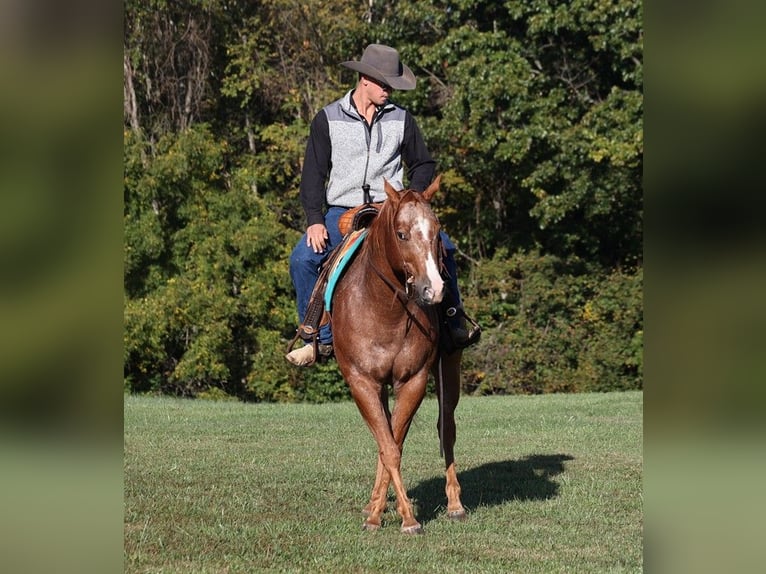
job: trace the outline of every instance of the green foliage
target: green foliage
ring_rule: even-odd
[[[125,369],[133,390],[148,390],[193,395],[212,386],[242,397],[251,391],[259,398],[274,398],[251,387],[252,371],[269,368],[270,352],[264,361],[261,345],[273,343],[275,336],[263,337],[272,329],[285,333],[295,320],[286,260],[296,236],[279,223],[267,203],[242,184],[242,173],[230,178],[223,174],[225,144],[218,144],[203,125],[162,141],[155,156],[147,161],[142,173],[137,169],[126,180],[126,241]],[[160,221],[154,227],[163,231],[154,250],[146,250],[142,233],[151,217]],[[141,148],[127,141],[126,154],[138,154]],[[288,378],[284,367],[280,377]]]
[[[248,16],[237,25],[231,42],[226,46],[227,62],[223,76],[222,93],[237,102],[238,106],[252,114],[259,125],[301,117],[310,119],[324,105],[337,97],[337,91],[345,88],[340,83],[337,62],[347,59],[347,54],[358,52],[366,31],[363,18],[365,5],[314,0],[297,3],[290,0],[277,0],[247,7]]]
[[[641,389],[643,384],[642,343],[643,332],[642,269],[629,272],[615,270],[609,273],[589,272],[585,265],[568,263],[550,255],[517,253],[510,257],[502,250],[492,259],[484,262],[476,271],[477,294],[466,302],[470,308],[475,301],[477,319],[485,328],[479,348],[469,350],[464,355],[464,390],[469,393],[486,394],[600,391],[612,389]]]
[[[316,365],[302,377],[301,396],[304,400],[317,403],[328,402],[333,402],[341,400],[347,400],[351,398],[350,392],[344,381],[335,361],[333,360],[325,363]]]
[[[407,0],[396,2],[267,2],[132,0],[125,3],[125,122],[124,153],[125,385],[130,391],[214,396],[218,393],[256,401],[325,401],[349,398],[334,362],[303,371],[289,366],[281,356],[298,320],[287,270],[289,253],[305,223],[298,197],[304,146],[313,114],[349,88],[357,76],[337,63],[356,58],[370,41],[394,45],[419,78],[417,90],[394,93],[394,100],[413,111],[444,178],[434,209],[459,250],[460,282],[467,305],[485,329],[481,344],[465,353],[465,389],[477,393],[528,393],[642,387],[643,57],[642,3],[638,0],[506,1],[502,2]]]
[[[642,15],[640,1],[601,2],[593,0],[564,4],[547,0],[493,4],[471,1],[450,3],[446,9],[418,0],[398,3],[386,24],[389,37],[402,38],[404,27],[420,32],[407,47],[428,81],[416,94],[396,96],[421,115],[421,123],[450,186],[441,201],[449,206],[440,214],[463,248],[478,257],[489,256],[498,248],[540,247],[547,251],[600,260],[604,265],[635,264],[641,258],[642,152]]]

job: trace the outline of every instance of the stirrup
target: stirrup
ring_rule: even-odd
[[[316,363],[318,359],[326,360],[333,356],[333,348],[332,344],[318,343],[318,330],[314,331],[309,327],[302,325],[296,332],[296,334],[289,343],[286,349],[286,357],[292,352],[296,342],[300,339],[304,341],[305,345],[312,347],[313,354],[311,362],[296,366],[311,366]],[[290,359],[286,359],[294,364]]]
[[[453,306],[446,309],[444,313],[443,326],[443,331],[445,334],[440,337],[440,341],[445,351],[450,354],[458,350],[464,349],[478,343],[481,337],[481,328],[477,322],[471,317],[460,307]],[[465,331],[466,335],[465,339],[457,339],[454,335],[453,330],[450,326],[449,321],[457,319],[464,319],[466,323]],[[469,322],[471,328],[467,328]]]

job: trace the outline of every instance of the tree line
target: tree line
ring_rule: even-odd
[[[642,201],[643,136],[642,5],[638,0],[524,1],[339,1],[126,0],[124,4],[124,370],[126,390],[253,400],[334,400],[349,396],[334,363],[301,370],[288,365],[282,354],[298,323],[287,259],[306,223],[297,197],[305,143],[313,114],[354,85],[355,74],[337,64],[358,57],[371,41],[393,45],[419,78],[416,91],[394,93],[391,98],[414,113],[443,178],[434,210],[457,247],[461,286],[467,310],[483,326],[482,342],[465,352],[463,391],[478,394],[561,392],[643,388]]]

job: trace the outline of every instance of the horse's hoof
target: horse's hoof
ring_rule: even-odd
[[[373,524],[368,522],[364,522],[362,526],[362,530],[365,531],[374,532],[380,529],[380,525],[378,524]]]
[[[401,526],[401,532],[405,534],[424,534],[424,531],[421,525],[416,523],[415,525],[407,527]]]
[[[463,510],[458,510],[456,511],[452,511],[448,512],[448,519],[456,521],[463,521],[467,519],[467,513]]]

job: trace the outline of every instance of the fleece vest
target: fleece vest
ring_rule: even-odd
[[[326,190],[327,203],[331,206],[354,207],[363,204],[363,184],[369,184],[372,202],[385,201],[384,178],[396,189],[403,189],[404,169],[401,156],[406,111],[390,102],[378,109],[370,127],[352,105],[349,91],[344,97],[323,108],[327,118],[332,149],[331,155],[332,167]]]

